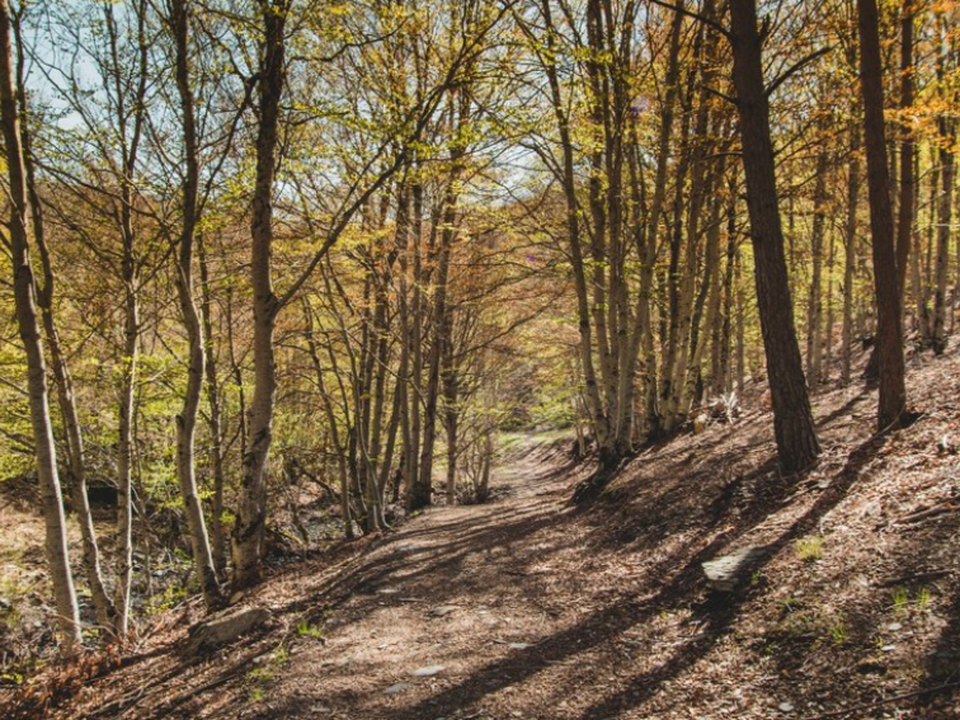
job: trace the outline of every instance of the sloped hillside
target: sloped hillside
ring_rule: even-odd
[[[590,469],[570,463],[565,446],[537,446],[497,471],[498,500],[486,505],[431,509],[384,537],[339,546],[274,576],[238,604],[269,608],[272,619],[234,644],[196,656],[182,656],[187,624],[199,616],[192,605],[166,616],[113,672],[75,685],[73,700],[50,712],[55,717],[350,718],[869,718],[948,718],[960,716],[960,587],[957,558],[960,541],[960,399],[955,395],[960,359],[912,358],[909,392],[920,417],[909,427],[878,438],[872,433],[876,394],[861,387],[829,388],[814,398],[825,455],[816,470],[797,477],[781,477],[776,469],[770,414],[748,405],[734,422],[711,420],[697,434],[687,433],[637,456],[596,504],[580,511],[566,505],[572,488]],[[710,590],[701,563],[752,546],[758,558],[730,593]]]

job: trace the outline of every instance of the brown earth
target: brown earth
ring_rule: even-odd
[[[431,508],[387,536],[342,545],[273,576],[240,604],[267,606],[274,615],[269,627],[197,662],[179,658],[187,621],[198,617],[196,605],[164,617],[116,671],[89,683],[54,716],[129,718],[578,718],[960,718],[960,576],[957,562],[960,522],[960,398],[957,394],[960,360],[912,358],[910,396],[922,416],[908,428],[877,438],[873,433],[876,393],[859,388],[828,388],[814,398],[825,455],[815,470],[798,477],[780,477],[774,460],[770,413],[752,409],[731,423],[710,420],[701,433],[683,435],[637,456],[598,502],[585,511],[566,507],[573,486],[590,468],[571,464],[561,446],[535,446],[497,472],[500,499],[487,505]],[[749,544],[767,549],[758,566],[729,595],[709,591],[700,563]]]

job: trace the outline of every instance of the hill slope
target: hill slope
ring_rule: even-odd
[[[872,434],[876,395],[861,388],[827,390],[814,398],[825,453],[817,469],[800,477],[782,478],[777,474],[769,413],[753,410],[731,424],[718,422],[637,456],[598,502],[584,512],[565,507],[571,488],[590,468],[571,466],[558,448],[538,448],[497,471],[502,497],[489,505],[431,509],[384,538],[349,544],[279,573],[240,603],[267,606],[274,616],[267,628],[198,661],[179,658],[187,617],[173,616],[119,669],[90,683],[58,714],[64,717],[584,718],[960,717],[960,578],[958,572],[960,400],[955,393],[960,361],[954,357],[911,361],[910,399],[923,415],[910,427],[880,438]],[[762,558],[731,594],[710,591],[700,563],[748,545],[763,548]]]

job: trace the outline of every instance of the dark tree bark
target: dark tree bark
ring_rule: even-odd
[[[759,311],[773,407],[775,432],[780,462],[788,473],[808,468],[819,455],[820,447],[815,430],[795,328],[776,185],[774,153],[770,132],[768,99],[762,73],[761,37],[758,30],[755,0],[731,0],[731,8],[734,67],[733,75],[739,113],[743,160],[747,186],[747,201],[755,259],[755,273]]]
[[[864,110],[864,140],[866,151],[875,284],[878,312],[877,346],[880,380],[878,423],[880,430],[898,424],[906,405],[900,293],[898,283],[898,270],[894,239],[894,225],[886,150],[883,110],[883,85],[877,5],[876,0],[858,0],[859,28],[861,50],[860,71]]]

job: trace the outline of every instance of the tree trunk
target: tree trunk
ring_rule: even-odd
[[[266,475],[272,435],[272,422],[277,384],[273,339],[278,303],[272,284],[271,261],[273,238],[273,188],[276,171],[280,104],[285,78],[285,25],[291,0],[261,0],[259,6],[265,31],[264,46],[261,52],[259,86],[259,124],[256,143],[256,177],[251,209],[251,281],[253,292],[254,332],[253,344],[255,383],[254,395],[251,401],[247,448],[244,457],[237,519],[233,533],[234,587],[238,589],[254,584],[260,580],[267,506]]]
[[[354,533],[349,497],[349,483],[346,459],[346,446],[342,443],[340,430],[331,397],[327,390],[322,366],[315,337],[313,312],[305,298],[303,304],[304,314],[307,321],[306,336],[308,349],[334,447],[336,453],[338,476],[340,487],[341,518],[345,536],[349,539],[353,539]]]
[[[79,613],[68,556],[66,526],[56,460],[56,451],[49,412],[45,362],[36,313],[34,279],[30,263],[29,208],[13,70],[10,15],[7,0],[0,0],[0,120],[3,132],[11,208],[9,232],[14,295],[18,328],[25,352],[28,372],[28,391],[39,488],[41,496],[45,526],[45,548],[53,586],[61,638],[62,652],[68,657],[74,655],[81,641]]]
[[[456,503],[456,487],[458,448],[459,412],[457,407],[459,400],[459,384],[454,361],[454,350],[451,336],[445,349],[443,361],[444,424],[447,437],[447,455],[446,482],[447,504],[452,505]],[[452,327],[452,318],[448,323],[448,327]],[[454,309],[450,308],[448,312],[452,315]]]
[[[117,524],[117,579],[115,599],[117,609],[116,626],[117,631],[121,636],[128,631],[133,558],[132,549],[133,492],[132,487],[133,457],[133,424],[134,404],[139,356],[139,305],[136,285],[138,281],[132,253],[132,235],[125,234],[122,270],[124,292],[124,340],[119,412],[117,473],[118,491]]]
[[[213,495],[211,501],[211,524],[210,529],[211,549],[214,565],[218,578],[225,578],[227,560],[226,553],[226,539],[223,527],[225,473],[224,468],[224,432],[222,416],[222,398],[220,392],[213,341],[213,303],[208,264],[203,235],[197,234],[197,245],[201,284],[201,302],[200,309],[203,337],[207,339],[205,346],[205,359],[206,387],[209,406],[210,459],[213,485]]]
[[[836,260],[836,233],[831,229],[827,260],[827,273],[828,277],[826,293],[826,319],[823,367],[821,373],[821,381],[829,381],[834,358],[834,329],[835,319],[834,296],[834,271]]]
[[[950,149],[942,144],[939,152],[941,189],[937,202],[937,221],[935,270],[934,315],[932,338],[932,348],[938,356],[944,353],[947,345],[947,324],[950,311],[948,291],[950,256],[950,225],[952,221],[952,211],[954,176],[954,156]],[[949,128],[951,121],[946,118],[940,118],[941,142],[949,142],[952,134]]]
[[[570,121],[562,94],[560,79],[555,58],[556,46],[556,31],[553,25],[550,2],[542,2],[541,8],[546,26],[545,42],[548,52],[540,59],[546,73],[550,91],[551,108],[557,125],[562,156],[560,174],[565,203],[565,221],[576,294],[579,336],[579,354],[584,380],[584,392],[592,428],[602,462],[610,460],[615,453],[612,444],[614,440],[608,416],[603,405],[594,361],[592,316],[589,301],[589,285],[586,274],[586,263],[583,255],[581,211],[578,199],[573,143],[571,135]]]
[[[919,200],[919,182],[915,182],[914,188],[915,230],[912,234],[913,247],[910,256],[910,275],[912,291],[916,310],[915,328],[919,335],[919,348],[929,348],[931,343],[931,319],[928,301],[928,288],[923,273],[923,245],[918,226]],[[914,175],[919,175],[919,153],[914,153],[915,168]]]
[[[188,339],[188,376],[182,409],[177,418],[177,475],[186,513],[194,564],[208,612],[223,605],[224,599],[220,591],[196,479],[195,446],[196,427],[202,395],[206,360],[203,327],[194,296],[193,269],[193,252],[201,212],[198,204],[199,184],[199,150],[194,117],[194,103],[190,82],[189,35],[191,8],[188,0],[171,0],[172,22],[176,46],[176,79],[180,98],[186,171],[182,190],[183,202],[183,218],[178,250],[177,287],[181,313]]]
[[[814,214],[811,240],[812,272],[808,304],[807,349],[807,377],[812,388],[820,385],[822,372],[823,328],[822,282],[824,246],[828,196],[827,191],[828,154],[825,143],[817,156],[814,196]],[[825,134],[827,130],[829,117],[823,109],[818,131]]]
[[[737,391],[742,398],[744,394],[746,374],[745,341],[746,309],[746,292],[742,276],[742,257],[738,249],[735,255],[735,283],[737,288],[736,297],[736,381]]]
[[[864,140],[866,148],[875,287],[878,311],[878,333],[877,344],[880,382],[878,424],[881,430],[896,424],[904,411],[906,403],[900,297],[889,180],[883,112],[883,84],[877,6],[876,0],[857,0],[861,47],[860,64],[864,114]]]
[[[72,379],[53,312],[56,280],[46,239],[43,208],[38,194],[32,152],[32,138],[29,131],[25,84],[23,74],[23,49],[20,23],[15,21],[13,27],[17,50],[16,82],[19,101],[20,126],[29,206],[32,214],[33,229],[41,264],[43,282],[37,289],[37,304],[41,311],[42,322],[50,354],[50,362],[57,390],[58,403],[65,429],[68,458],[67,469],[67,483],[81,530],[83,562],[99,626],[108,632],[113,631],[116,609],[105,587],[101,570],[100,555],[86,486],[86,466],[83,437]]]
[[[912,131],[906,122],[901,126],[900,163],[900,178],[896,251],[897,275],[897,285],[900,296],[901,311],[903,307],[908,262],[913,234],[915,185],[914,170],[914,147]],[[914,13],[913,6],[915,0],[903,0],[901,23],[900,108],[905,118],[914,103],[913,55]]]
[[[860,192],[860,161],[859,157],[860,137],[858,122],[852,121],[849,128],[849,151],[851,155],[849,162],[847,190],[847,210],[844,233],[845,247],[841,349],[841,380],[843,385],[849,385],[851,378],[852,350],[854,327],[854,282],[858,259],[857,244],[857,209]]]
[[[780,460],[785,472],[804,470],[815,461],[820,451],[811,411],[795,329],[784,248],[784,242],[777,197],[773,146],[770,134],[768,101],[762,74],[761,38],[758,31],[755,0],[731,0],[734,83],[737,95],[744,168],[747,182],[747,200],[754,251],[758,303],[773,406],[775,432]]]

